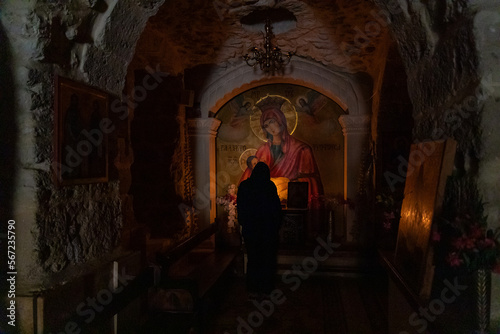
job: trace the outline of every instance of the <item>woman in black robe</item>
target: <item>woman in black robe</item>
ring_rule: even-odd
[[[279,230],[282,218],[280,202],[275,184],[270,179],[270,169],[264,162],[260,162],[255,165],[250,178],[240,183],[237,199],[238,220],[242,228],[242,235],[247,249],[247,290],[251,297],[258,295],[269,295],[274,288],[277,262],[277,254],[279,239]]]

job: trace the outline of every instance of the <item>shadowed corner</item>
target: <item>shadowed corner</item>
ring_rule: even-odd
[[[16,123],[15,114],[14,84],[13,75],[10,68],[12,59],[9,46],[10,44],[5,32],[2,24],[0,24],[0,58],[0,253],[3,256],[7,254],[7,225],[8,220],[13,219],[13,209],[14,183],[16,179],[16,170],[15,165],[17,150],[17,143],[18,131]],[[2,265],[0,276],[0,291],[2,291],[2,295],[0,299],[0,307],[5,311],[7,296],[3,294],[7,290],[6,271]],[[8,319],[3,316],[0,322],[0,333],[18,333],[17,327],[12,327],[7,324]]]

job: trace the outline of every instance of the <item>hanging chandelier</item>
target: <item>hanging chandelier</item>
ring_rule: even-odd
[[[255,47],[253,47],[249,50],[253,55],[246,54],[243,58],[249,66],[254,67],[258,64],[261,70],[269,74],[274,74],[277,72],[283,72],[285,66],[289,63],[291,58],[295,54],[292,52],[287,52],[284,56],[281,50],[278,46],[273,47],[271,41],[273,34],[270,19],[265,19],[265,43],[264,41],[265,52]]]

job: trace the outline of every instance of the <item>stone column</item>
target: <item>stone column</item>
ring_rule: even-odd
[[[339,117],[339,121],[342,127],[344,136],[344,197],[354,201],[357,196],[361,166],[363,157],[364,149],[368,147],[368,138],[370,131],[370,116],[366,115],[358,116],[344,115]],[[359,228],[360,222],[358,221],[354,210],[346,206],[344,209],[346,242],[354,242],[358,241],[359,233]],[[361,204],[354,202],[355,206]]]
[[[198,226],[201,231],[214,222],[216,215],[216,167],[215,152],[216,154],[215,139],[217,130],[220,125],[221,121],[214,118],[197,118],[188,120],[188,126],[190,139],[190,143],[193,156],[194,182],[195,191],[194,198],[194,206],[198,214]]]

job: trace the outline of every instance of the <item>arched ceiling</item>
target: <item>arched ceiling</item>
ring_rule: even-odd
[[[365,72],[374,78],[383,70],[388,47],[391,39],[386,24],[379,14],[379,10],[372,1],[364,0],[218,0],[211,1],[200,0],[166,1],[155,16],[151,17],[137,45],[133,67],[161,64],[163,70],[172,73],[181,73],[186,69],[205,64],[210,64],[223,67],[244,62],[242,57],[252,45],[263,49],[263,35],[258,29],[242,24],[241,20],[253,12],[267,8],[286,10],[295,16],[295,21],[285,18],[280,23],[280,17],[276,17],[273,24],[275,35],[273,43],[285,51],[295,51],[297,56],[316,61],[331,69],[347,72]]]

